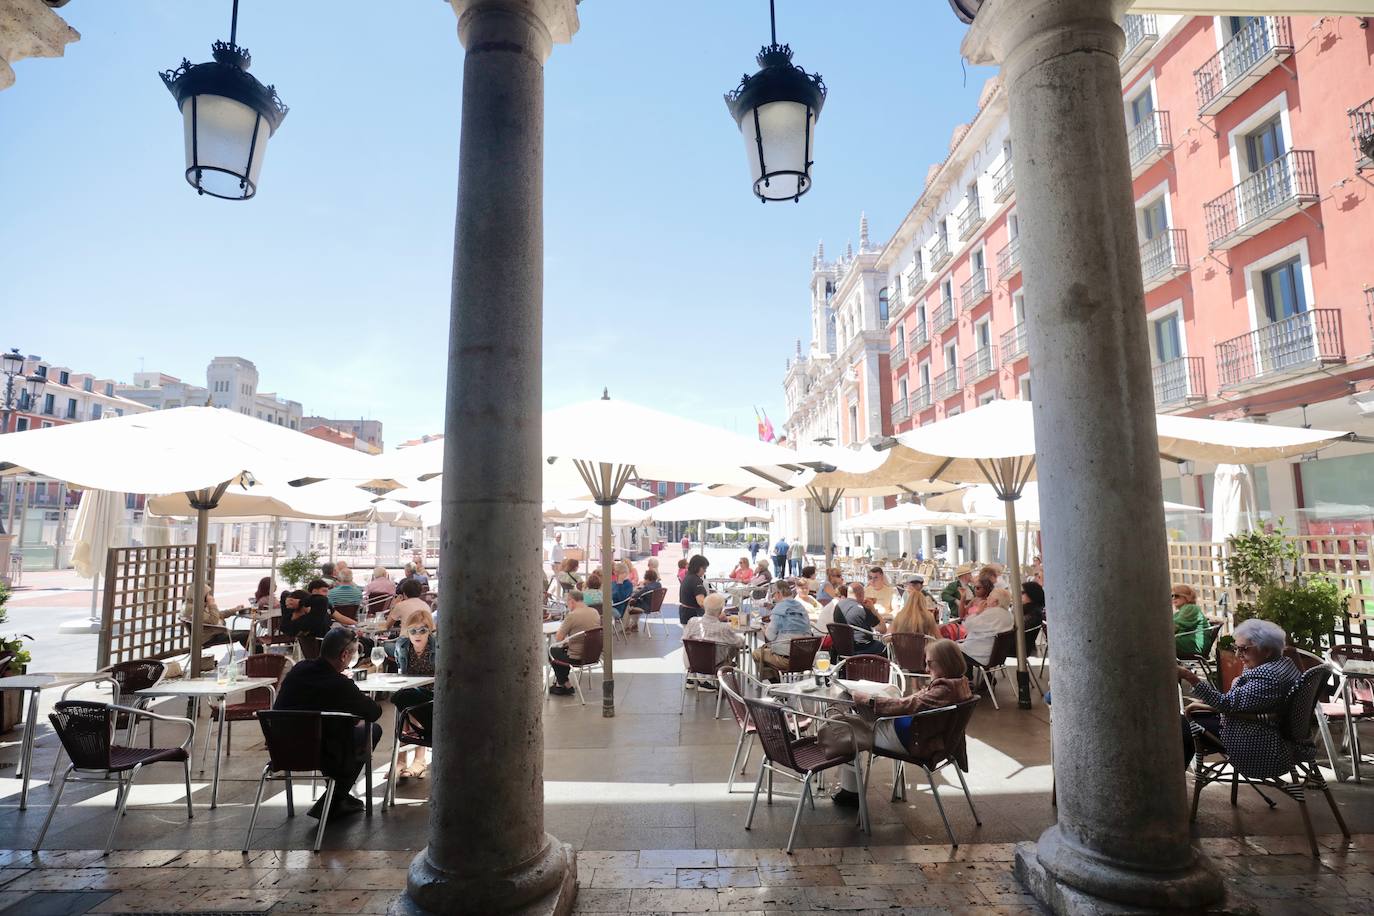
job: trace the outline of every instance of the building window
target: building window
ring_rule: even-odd
[[[676,482],[675,485],[675,491],[676,495],[681,495],[685,493],[686,489],[686,484],[683,482]]]
[[[1165,363],[1182,357],[1182,342],[1178,312],[1174,311],[1167,315],[1152,322],[1153,328],[1153,341],[1157,363]]]
[[[124,414],[124,410],[121,408],[114,408],[115,415],[118,417],[122,417]]]
[[[857,405],[851,404],[849,408],[850,432],[850,441],[856,441],[859,439],[858,426],[858,416]]]
[[[658,481],[656,486],[658,497],[661,499],[667,499],[667,482],[663,481]]]
[[[979,397],[978,401],[979,407],[988,404],[997,399],[997,393],[995,388],[994,390],[987,392]]]
[[[59,383],[63,385],[68,385],[70,381],[70,373],[64,369],[59,372]]]
[[[93,378],[88,377],[83,380],[83,390],[87,392],[93,391]]]
[[[104,395],[112,397],[114,394],[114,387],[113,383],[109,383],[107,382],[104,386]]]
[[[26,417],[18,417],[16,423],[16,431],[24,431],[30,428],[30,420]]]
[[[102,415],[102,405],[98,403],[93,403],[91,409],[91,419],[96,420],[100,419]]]
[[[944,352],[946,369],[949,370],[956,368],[958,359],[957,350],[957,341],[950,341],[945,345]]]
[[[887,287],[880,290],[878,298],[878,315],[880,327],[887,324],[889,317],[889,297]]]
[[[44,395],[43,410],[42,412],[47,415],[53,415],[55,411],[55,394],[49,393]]]
[[[69,398],[67,401],[66,413],[65,415],[67,419],[76,419],[77,415],[77,403],[76,399]]]
[[[1145,88],[1128,102],[1127,108],[1131,127],[1138,126],[1150,117],[1154,109],[1154,103],[1151,85],[1146,83]]]
[[[1282,157],[1285,151],[1285,145],[1281,117],[1275,116],[1256,129],[1246,134],[1245,141],[1246,164],[1249,175],[1263,171],[1266,166]]]
[[[1169,227],[1166,200],[1164,194],[1146,204],[1140,209],[1140,231],[1143,241],[1149,241],[1163,234]]]
[[[1281,321],[1306,310],[1305,294],[1301,258],[1295,257],[1279,265],[1261,271],[1260,276],[1265,315],[1269,323]]]
[[[1029,373],[1019,377],[1018,384],[1019,392],[1021,400],[1029,401],[1032,399],[1031,390],[1031,381]]]
[[[35,372],[39,377],[47,379],[48,375],[48,367],[44,365],[40,365],[36,367]]]

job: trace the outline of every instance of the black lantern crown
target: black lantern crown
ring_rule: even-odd
[[[274,85],[264,85],[248,72],[252,59],[248,49],[237,45],[232,41],[215,41],[212,45],[212,62],[193,64],[185,57],[178,68],[161,72],[160,77],[180,106],[185,98],[202,93],[225,96],[245,104],[259,113],[268,121],[274,132],[290,110],[280,98]]]
[[[738,120],[744,110],[774,99],[815,96],[813,106],[818,112],[826,96],[826,87],[820,73],[808,73],[801,67],[792,63],[793,52],[789,45],[775,42],[762,47],[755,59],[761,70],[754,74],[743,74],[739,85],[724,96],[731,113]],[[752,104],[742,105],[741,99],[746,99]]]

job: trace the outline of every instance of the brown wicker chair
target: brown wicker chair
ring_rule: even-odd
[[[325,718],[338,719],[354,724],[363,720],[344,712],[298,710],[269,710],[261,710],[256,718],[263,732],[269,758],[262,771],[242,851],[248,852],[266,781],[279,778],[285,780],[288,817],[295,817],[292,778],[292,773],[307,774],[317,773],[325,779],[325,794],[313,848],[314,852],[319,852],[336,788],[335,780],[320,772]],[[370,813],[372,790],[372,768],[369,761],[362,767],[366,780],[366,798]]]
[[[275,696],[275,690],[280,689],[281,683],[289,666],[289,659],[283,655],[271,654],[254,654],[244,659],[244,678],[273,677],[276,683],[274,688],[262,687],[247,691],[244,701],[224,706],[225,728],[225,755],[232,756],[232,722],[254,720],[260,711],[270,709]],[[221,714],[221,707],[213,704],[210,709],[211,722],[217,722]],[[207,727],[207,743],[209,731]]]
[[[100,669],[109,675],[113,687],[111,703],[119,704],[124,700],[124,705],[145,711],[154,702],[152,698],[135,696],[136,691],[151,687],[159,681],[165,670],[164,662],[155,659],[126,661]],[[136,739],[136,727],[140,719],[118,711],[115,718],[115,731],[126,730],[125,741],[131,746]],[[63,750],[59,744],[50,776],[50,784],[57,781],[58,769],[63,757]],[[83,683],[69,687],[61,694],[61,700],[65,700],[72,691],[87,685]],[[149,725],[148,746],[152,749],[154,739],[151,719]]]
[[[755,727],[764,755],[756,783],[745,829],[751,829],[759,795],[767,775],[768,782],[767,801],[772,804],[772,777],[774,773],[801,782],[801,792],[798,798],[786,849],[791,854],[802,810],[809,798],[814,809],[812,780],[815,775],[825,770],[844,765],[854,766],[860,796],[859,827],[866,830],[868,822],[862,769],[856,757],[830,756],[822,749],[815,737],[795,737],[795,730],[787,721],[789,709],[771,700],[745,698],[743,702]],[[817,721],[827,721],[852,730],[852,726],[844,721],[813,717]]]
[[[581,636],[581,659],[577,661],[559,662],[570,666],[574,685],[582,705],[587,705],[581,683],[582,672],[601,665],[604,635],[602,627],[594,627],[572,637]]]
[[[930,637],[920,633],[893,633],[889,640],[889,653],[906,678],[916,678],[929,679],[931,676],[928,670],[926,650]]]
[[[628,614],[642,616],[646,635],[651,635],[648,625],[652,616],[656,615],[663,628],[665,637],[668,631],[667,624],[662,614],[662,607],[667,595],[667,588],[660,587],[649,594],[649,606],[645,609],[632,604],[627,611]]]
[[[62,700],[57,703],[48,717],[71,762],[57,784],[48,813],[31,849],[38,851],[54,816],[66,785],[70,781],[104,782],[114,776],[118,784],[114,817],[104,850],[109,853],[118,826],[124,814],[133,783],[143,766],[159,762],[178,762],[183,765],[186,793],[187,817],[192,818],[189,746],[194,736],[194,724],[190,719],[160,715],[139,708],[95,702]],[[132,718],[140,717],[183,724],[188,734],[179,746],[168,748],[135,748],[112,744],[116,720],[121,715]]]
[[[795,678],[810,672],[821,644],[821,637],[817,636],[809,637],[795,637],[790,640],[789,645],[788,667],[786,671],[781,672],[783,679]]]
[[[393,734],[393,744],[387,781],[387,786],[383,802],[384,806],[394,806],[396,802],[396,783],[398,775],[399,749],[403,746],[433,747],[432,733],[423,729],[419,721],[411,714],[417,710],[428,708],[432,719],[433,699],[410,707],[396,709],[396,719]]]
[[[871,681],[883,684],[895,683],[901,693],[905,693],[905,676],[897,666],[885,656],[866,654],[858,654],[843,659],[833,669],[835,677],[840,678]]]
[[[918,713],[912,717],[910,736],[904,752],[897,752],[874,745],[872,756],[894,760],[894,777],[892,801],[906,800],[905,766],[909,763],[919,766],[925,773],[952,845],[957,847],[958,843],[946,814],[933,778],[933,773],[953,763],[976,824],[982,826],[963,775],[968,769],[965,732],[980,699],[973,697],[960,703]],[[892,721],[893,716],[878,721]]]
[[[996,634],[988,662],[984,664],[965,655],[967,666],[975,672],[974,686],[976,690],[981,683],[986,683],[988,687],[988,694],[995,708],[1000,710],[996,694],[996,686],[999,674],[1006,671],[1008,658],[1015,658],[1016,650],[1016,630],[1014,628],[1005,632]],[[1034,627],[1026,632],[1026,646],[1033,645],[1039,633],[1039,627]],[[1035,674],[1028,666],[1028,675],[1042,696],[1044,692]]]
[[[296,636],[297,646],[303,660],[315,659],[319,657],[321,641],[319,637],[306,634],[300,634]]]
[[[727,784],[727,793],[734,793],[733,786],[737,765],[740,776],[746,772],[748,760],[752,752],[753,739],[758,734],[744,702],[744,696],[760,697],[767,695],[767,685],[753,678],[749,674],[731,666],[723,666],[717,673],[720,690],[725,696],[727,703],[740,730]],[[745,755],[741,761],[741,751]]]
[[[714,717],[718,719],[720,715],[721,699],[719,688],[718,670],[724,666],[734,664],[740,651],[738,647],[713,641],[697,639],[683,639],[683,645],[686,662],[683,678],[682,699],[680,703],[679,714],[683,713],[689,680],[706,681],[715,686],[717,693]]]

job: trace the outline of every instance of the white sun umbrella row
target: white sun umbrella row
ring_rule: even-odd
[[[25,431],[0,436],[0,475],[34,473],[86,489],[148,495],[184,493],[197,518],[197,547],[193,591],[192,646],[202,642],[201,618],[207,574],[206,549],[209,516],[232,485],[258,480],[301,482],[330,478],[365,479],[373,475],[375,464],[370,456],[232,411],[206,407],[186,407]],[[201,655],[191,652],[192,674],[200,672]]]

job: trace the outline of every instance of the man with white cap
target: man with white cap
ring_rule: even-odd
[[[971,586],[973,567],[972,563],[964,563],[955,570],[955,579],[946,585],[941,594],[940,599],[950,609],[950,619],[960,620],[967,603],[974,598]]]

